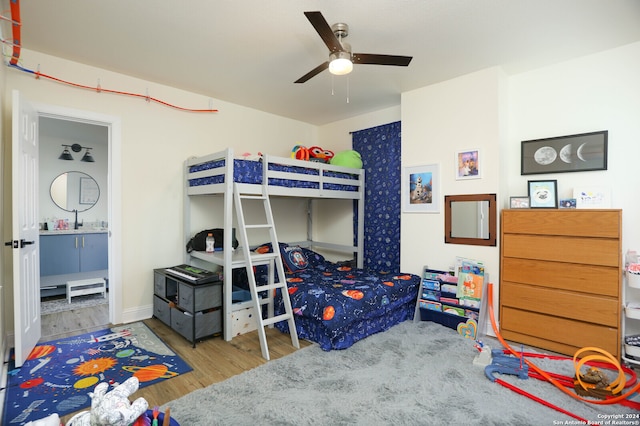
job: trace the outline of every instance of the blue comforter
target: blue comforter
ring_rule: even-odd
[[[290,298],[293,308],[299,337],[317,342],[324,350],[345,349],[364,337],[385,330],[398,323],[413,317],[420,279],[417,275],[374,273],[324,261],[303,271],[287,274],[286,279]],[[282,299],[276,298],[276,312],[283,312]],[[280,322],[275,326],[282,331],[288,332],[287,322]]]

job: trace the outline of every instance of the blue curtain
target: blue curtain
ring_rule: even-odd
[[[366,269],[396,273],[400,272],[400,223],[401,207],[400,203],[401,187],[401,122],[396,122],[367,129],[353,132],[352,139],[353,149],[361,153],[365,175],[365,198],[364,265]]]

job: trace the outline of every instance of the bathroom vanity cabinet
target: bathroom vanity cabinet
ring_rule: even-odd
[[[49,296],[66,293],[64,286],[69,279],[79,279],[99,277],[106,277],[108,266],[108,239],[107,232],[101,232],[56,231],[52,232],[44,232],[40,234],[40,260],[41,296]]]

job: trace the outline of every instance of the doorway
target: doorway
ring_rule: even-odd
[[[107,325],[108,299],[104,293],[99,293],[98,285],[88,285],[80,291],[81,295],[68,299],[65,283],[72,280],[103,279],[108,277],[107,231],[108,227],[108,148],[109,138],[107,126],[40,116],[38,120],[39,215],[42,229],[40,233],[41,325],[43,339],[50,334],[47,329],[54,325],[78,322],[62,320],[66,311],[84,312],[84,316],[76,319],[82,322],[92,321],[91,311],[80,308],[93,307],[103,325]]]
[[[120,119],[116,117],[106,116],[85,111],[75,110],[55,106],[35,104],[38,113],[40,148],[39,169],[41,173],[39,194],[40,218],[49,226],[56,223],[65,225],[67,221],[72,229],[77,223],[79,229],[98,228],[106,238],[108,266],[107,276],[109,289],[108,296],[108,319],[110,323],[116,324],[121,322],[122,311],[121,300],[121,258],[114,249],[120,245],[120,204],[117,197],[113,197],[114,193],[119,194],[120,186],[120,162],[118,154],[120,150]],[[50,193],[52,181],[64,171],[79,172],[85,186],[82,192],[73,194],[74,200],[81,202],[64,209],[54,203]],[[68,149],[71,154],[72,160],[61,159],[64,149]],[[94,162],[83,161],[84,156],[88,151]],[[74,143],[81,147],[79,152],[75,152]]]

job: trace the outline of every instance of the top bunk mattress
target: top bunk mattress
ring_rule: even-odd
[[[354,172],[344,171],[327,170],[327,165],[309,162],[308,167],[280,163],[272,161],[268,162],[242,159],[233,159],[233,179],[235,183],[261,185],[265,175],[264,165],[268,164],[267,176],[269,186],[274,186],[290,188],[299,188],[348,192],[359,192],[363,174],[361,170],[354,170]],[[187,181],[189,187],[225,184],[225,167],[227,163],[227,157],[189,166],[187,170]],[[355,182],[350,185],[349,180]]]

